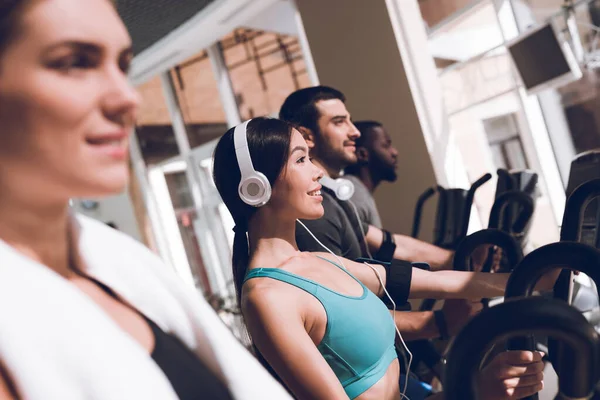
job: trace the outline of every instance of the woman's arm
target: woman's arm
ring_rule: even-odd
[[[451,298],[478,299],[504,295],[504,291],[509,274],[496,274],[453,271],[440,271],[432,272],[412,267],[409,298],[428,298],[447,299]],[[383,288],[386,284],[386,271],[384,267],[378,264],[370,264],[370,266],[345,259],[342,259],[345,267],[371,291],[381,297],[385,296]],[[323,253],[323,256],[332,259],[331,255]]]
[[[413,271],[410,289],[410,298],[430,298],[443,299],[452,298],[477,299],[495,297],[503,295],[510,274],[497,274],[473,272],[449,271],[443,271],[431,272],[414,268]]]
[[[432,272],[414,268],[413,269],[410,291],[410,298],[435,298],[440,299],[455,298],[474,299],[489,298],[503,296],[510,273],[489,273],[473,272],[451,271],[442,271]],[[554,285],[560,271],[560,268],[543,276],[538,282],[535,289],[542,291],[551,289]]]
[[[459,298],[476,300],[477,299],[500,296],[504,294],[504,291],[509,274],[496,274],[453,271],[440,271],[432,272],[413,267],[409,294],[409,298],[429,298],[444,299]],[[386,284],[386,271],[384,267],[378,264],[372,263],[368,265],[341,258],[345,267],[371,291],[381,297],[386,296],[383,288]],[[333,260],[332,255],[321,253],[323,257]]]
[[[297,399],[324,399],[349,399],[335,374],[318,350],[308,334],[305,325],[305,319],[297,302],[297,298],[281,295],[281,291],[269,290],[253,290],[248,293],[244,307],[244,315],[249,331],[256,346],[264,357]]]
[[[412,268],[412,276],[410,280],[409,298],[419,299],[424,298],[447,299],[468,299],[473,300],[503,296],[510,273],[489,273],[454,271],[428,271],[417,268]],[[381,265],[372,263],[370,267],[362,263],[358,263],[344,258],[340,258],[346,268],[370,290],[380,297],[386,296],[383,288],[386,284],[386,269]],[[557,270],[542,277],[536,286],[536,290],[548,290],[552,288],[561,270]],[[322,256],[335,261],[331,255],[326,253],[321,253]]]

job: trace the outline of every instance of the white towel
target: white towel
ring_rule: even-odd
[[[61,400],[96,399],[124,400],[147,399],[168,400],[177,398],[168,380],[146,351],[116,324],[105,312],[80,290],[50,269],[28,258],[0,240],[0,362],[6,367],[20,394],[25,399]],[[291,399],[287,393],[236,340],[210,307],[193,288],[188,287],[155,255],[136,241],[98,222],[82,216],[73,217],[74,230],[73,241],[85,273],[110,287],[122,298],[151,319],[166,332],[174,334],[198,355],[202,346],[210,345],[226,377],[234,399]]]

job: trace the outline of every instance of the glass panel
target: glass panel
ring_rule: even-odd
[[[207,53],[204,51],[173,68],[169,74],[185,124],[186,132],[192,151],[190,158],[194,169],[191,174],[200,196],[195,210],[186,176],[182,175],[178,192],[174,192],[172,197],[178,196],[186,201],[186,207],[178,210],[173,199],[183,236],[187,236],[186,249],[196,281],[201,284],[204,294],[216,305],[224,302],[231,306],[229,299],[233,293],[231,263],[231,251],[220,210],[221,200],[212,180],[211,157],[216,140],[226,132],[227,124],[217,85]],[[207,159],[198,161],[196,154],[201,154]],[[208,161],[208,165],[202,161]]]
[[[238,102],[240,113],[243,120],[263,115],[277,116],[281,105],[286,97],[293,91],[310,85],[298,39],[292,36],[248,29],[239,29],[223,38],[220,43]]]
[[[563,134],[571,139],[576,154],[592,149],[600,147],[600,68],[600,14],[600,0],[594,0],[580,5],[574,9],[574,25],[579,38],[573,36],[571,44],[575,48],[580,47],[583,53],[583,77],[578,81],[568,84],[557,89],[561,101],[558,110],[544,110],[544,113],[560,114],[560,105],[564,109],[569,131]],[[565,18],[561,10],[564,2],[559,0],[530,0],[515,9],[516,18],[521,29],[537,23],[542,23],[553,17],[552,21],[560,29],[566,29]],[[564,150],[555,144],[555,153]],[[544,97],[552,96],[545,92]],[[545,101],[542,105],[546,106],[549,101]],[[559,124],[553,124],[554,128]]]
[[[195,148],[223,135],[227,129],[225,114],[221,103],[218,89],[209,58],[205,51],[180,64],[170,71],[170,77],[176,93],[178,102],[186,127],[186,131],[191,148]]]
[[[425,23],[428,28],[433,28],[438,24],[471,4],[475,3],[477,0],[420,0],[418,3],[420,8],[421,14]]]
[[[469,62],[455,65],[442,72],[440,78],[445,105],[448,113],[452,114],[471,106],[513,90],[517,85],[514,72],[509,55],[505,48],[499,48]]]
[[[172,126],[161,83],[160,77],[158,76],[143,84],[137,88],[142,100],[140,105],[136,129],[136,134],[142,155],[147,165],[157,164],[165,160],[176,156],[179,154]]]
[[[193,222],[197,217],[190,191],[185,171],[177,171],[179,172],[166,173],[165,178],[177,221],[182,240],[195,283],[205,296],[211,296],[212,290],[208,276],[203,261],[198,243],[197,236],[193,226]]]
[[[204,253],[204,261],[210,266],[211,280],[213,287],[213,294],[208,300],[239,340],[245,345],[249,345],[248,338],[243,327],[241,316],[237,307],[231,262],[233,239],[233,230],[234,223],[229,212],[220,197],[212,179],[212,152],[216,143],[212,142],[194,150],[192,157],[198,172],[198,178],[202,199],[202,217],[195,221],[196,231],[201,235],[199,239]]]
[[[499,167],[518,168],[528,167],[527,158],[522,141],[526,137],[525,133],[529,131],[519,97],[515,90],[469,107],[455,114],[449,118],[450,132],[459,151],[470,181],[473,182],[485,173],[494,171]],[[529,236],[531,244],[536,247],[558,240],[558,231],[552,208],[544,189],[546,184],[540,175],[538,185],[543,194],[537,201],[535,214]],[[480,188],[475,197],[475,204],[484,226],[488,225],[489,213],[494,200],[496,184],[494,179]],[[510,137],[506,140],[491,143],[486,127],[497,126],[497,122],[488,123],[497,120],[511,116],[507,130],[516,129],[517,136]]]
[[[440,27],[430,33],[429,47],[438,67],[442,68],[456,62],[465,61],[503,44],[503,38],[494,7],[491,1],[484,1],[462,14],[459,18]]]
[[[600,1],[596,0],[580,6],[575,9],[578,32],[584,56],[583,61],[583,77],[578,81],[566,85],[558,90],[562,99],[562,105],[565,111],[571,136],[576,153],[580,153],[591,149],[600,148],[600,13]]]

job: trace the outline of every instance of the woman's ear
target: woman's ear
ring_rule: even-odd
[[[364,147],[357,147],[356,150],[357,161],[360,163],[368,163],[369,159],[369,151]]]

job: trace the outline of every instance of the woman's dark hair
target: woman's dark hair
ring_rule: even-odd
[[[234,146],[234,128],[230,128],[221,138],[216,146],[214,154],[213,179],[220,195],[232,216],[236,225],[233,248],[233,274],[238,304],[241,308],[241,295],[243,282],[249,263],[249,254],[248,239],[245,232],[252,217],[258,209],[244,203],[239,197],[238,188],[241,179],[241,175]],[[246,131],[248,146],[254,169],[264,174],[269,181],[272,188],[284,168],[289,156],[292,128],[288,123],[277,119],[260,117],[252,119],[248,124]],[[285,388],[285,384],[256,347],[252,345],[255,355],[259,361]]]
[[[242,283],[247,270],[249,259],[248,243],[246,233],[238,227],[247,227],[250,219],[258,209],[244,203],[239,197],[238,188],[241,179],[241,175],[234,148],[234,128],[230,128],[219,141],[214,152],[214,159],[213,178],[220,196],[230,212],[237,227],[234,239],[233,254],[233,274],[238,303],[240,303]],[[284,121],[260,117],[251,120],[247,126],[247,136],[248,146],[254,169],[264,174],[269,181],[272,187],[284,168],[289,155],[292,127]]]

